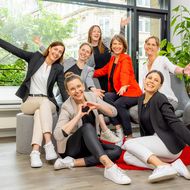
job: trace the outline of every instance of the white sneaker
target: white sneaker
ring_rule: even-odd
[[[171,164],[174,169],[176,170],[179,175],[184,177],[184,178],[189,180],[190,178],[190,173],[186,166],[184,164],[181,160],[182,159],[177,159],[176,161]]]
[[[109,168],[105,168],[104,173],[104,177],[118,184],[129,184],[131,183],[131,179],[118,167],[117,166],[115,163],[113,166]]]
[[[31,167],[34,168],[42,167],[42,162],[40,158],[40,152],[35,150],[33,150],[30,155],[30,157]]]
[[[168,179],[170,179],[175,177],[177,173],[175,169],[170,165],[166,165],[162,166],[159,166],[155,169],[154,169],[152,174],[149,176],[148,181],[152,183]]]
[[[113,132],[109,129],[107,129],[104,133],[102,130],[100,137],[101,140],[104,140],[109,142],[116,143],[120,141],[120,139],[113,133],[115,132]]]
[[[46,144],[43,146],[45,150],[45,154],[46,160],[53,160],[57,158],[57,153],[55,151],[54,146],[51,141],[50,142]]]
[[[57,170],[61,169],[70,168],[74,167],[74,159],[71,157],[68,156],[63,159],[59,158],[58,158],[54,164],[54,169]]]

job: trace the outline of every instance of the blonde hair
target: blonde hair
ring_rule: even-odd
[[[91,55],[93,51],[93,48],[91,44],[87,42],[82,43],[79,47],[80,50],[84,45],[85,45],[89,46],[91,50]]]
[[[93,30],[95,27],[99,28],[100,32],[100,38],[98,42],[98,48],[101,54],[104,53],[105,49],[105,45],[103,43],[102,36],[102,32],[100,26],[96,25],[92,25],[94,26],[91,26],[88,32],[88,42],[91,43],[92,43],[91,35]]]
[[[148,37],[145,41],[145,44],[146,42],[147,44],[150,39],[154,39],[156,43],[157,46],[160,47],[160,41],[158,37],[154,36],[152,36]]]

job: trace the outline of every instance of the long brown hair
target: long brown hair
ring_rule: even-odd
[[[88,42],[91,43],[92,43],[91,36],[92,32],[95,27],[99,28],[100,32],[100,38],[98,44],[98,48],[101,54],[104,53],[105,49],[105,45],[103,43],[102,36],[102,32],[100,26],[96,25],[92,25],[94,26],[91,26],[88,32]]]
[[[62,42],[58,41],[54,41],[56,42],[52,42],[46,50],[44,51],[43,56],[46,57],[48,56],[49,52],[49,48],[51,48],[57,46],[62,46],[64,48],[63,52],[61,56],[56,62],[62,63],[61,62],[63,61],[63,57],[65,50],[65,46]]]

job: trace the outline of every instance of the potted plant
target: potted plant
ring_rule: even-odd
[[[174,28],[172,37],[173,36],[179,36],[180,38],[181,43],[179,46],[175,46],[174,44],[170,42],[165,39],[161,41],[161,46],[160,44],[161,51],[158,53],[167,57],[173,63],[178,65],[179,66],[184,67],[188,64],[190,63],[190,12],[187,8],[182,5],[180,5],[173,9],[172,10],[173,14],[174,13],[171,20],[171,27],[173,27]],[[184,76],[186,87],[188,94],[190,94],[190,77]],[[181,74],[180,78],[184,77]]]

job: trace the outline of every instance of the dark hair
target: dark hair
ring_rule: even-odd
[[[80,80],[82,84],[83,82],[79,75],[77,75],[72,72],[67,72],[65,75],[64,85],[66,90],[68,90],[68,85],[67,87],[68,82],[72,81],[76,79]]]
[[[112,49],[112,45],[114,40],[116,40],[123,44],[123,52],[121,53],[125,53],[127,50],[128,46],[126,41],[123,35],[114,35],[114,36],[111,40],[110,45],[110,49],[113,53]]]
[[[85,45],[89,46],[91,50],[91,55],[93,51],[93,48],[91,44],[87,42],[82,43],[79,47],[80,50],[84,45]]]
[[[63,61],[63,57],[65,50],[65,46],[62,42],[58,41],[54,41],[56,42],[52,42],[49,46],[44,52],[43,54],[46,58],[48,56],[49,52],[49,48],[51,48],[57,46],[62,46],[64,48],[63,52],[61,56],[56,62],[62,63],[61,62]]]
[[[150,39],[154,39],[155,41],[157,46],[159,47],[160,45],[160,41],[158,37],[154,36],[149,36],[151,37],[148,37],[145,41],[146,44]]]
[[[99,28],[100,32],[100,38],[98,44],[98,48],[101,54],[104,53],[105,49],[105,47],[103,43],[102,36],[102,32],[100,26],[96,25],[92,25],[94,26],[91,26],[88,32],[88,42],[91,43],[92,43],[91,35],[93,30],[95,27]]]
[[[160,71],[156,70],[153,70],[148,73],[147,74],[145,78],[147,78],[150,74],[155,73],[156,73],[160,76],[161,82],[159,83],[163,84],[164,80],[164,76],[163,75]]]

